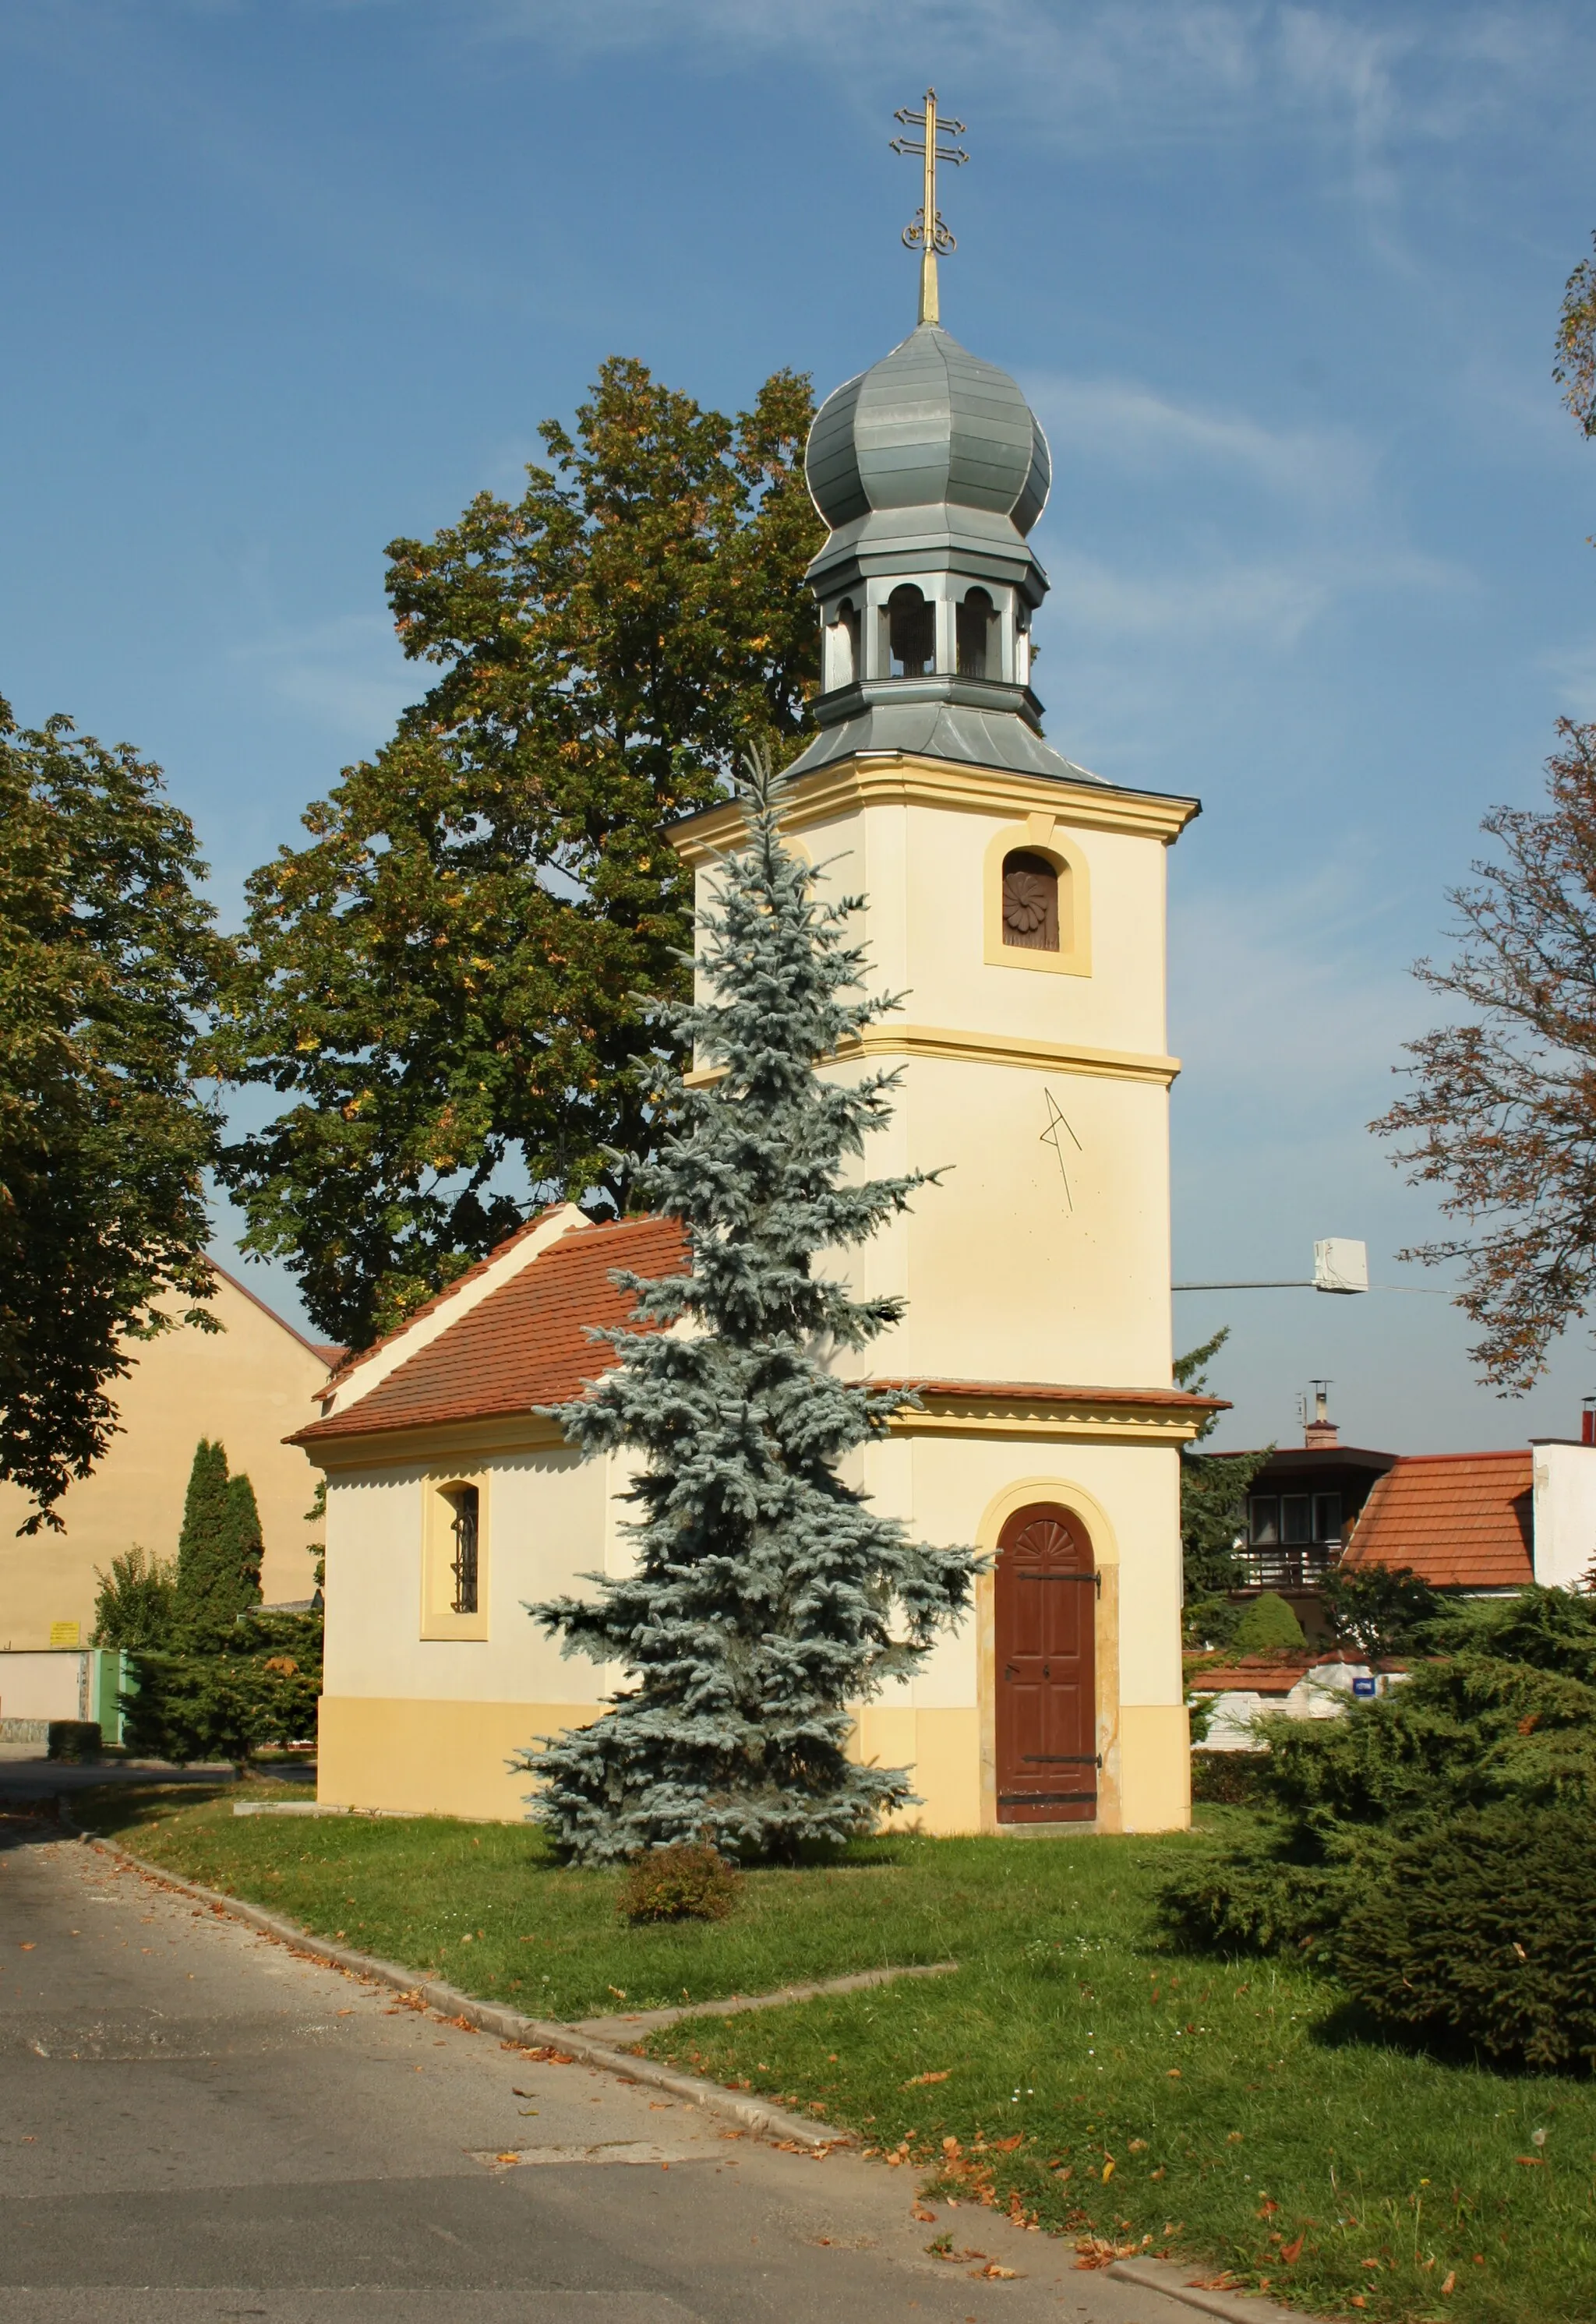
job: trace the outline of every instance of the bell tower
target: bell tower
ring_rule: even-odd
[[[1042,429],[1012,377],[961,346],[938,321],[934,258],[947,247],[928,160],[927,206],[905,239],[921,244],[921,321],[899,346],[826,398],[807,447],[807,480],[829,536],[808,571],[823,628],[823,675],[813,739],[791,769],[789,829],[838,889],[866,896],[863,931],[877,986],[906,996],[826,1072],[891,1063],[900,1069],[893,1123],[865,1158],[871,1172],[921,1167],[946,1174],[851,1262],[858,1289],[904,1299],[904,1321],[870,1353],[876,1375],[917,1386],[921,1400],[863,1460],[865,1488],[929,1540],[974,1539],[994,1556],[978,1616],[911,1685],[861,1711],[862,1749],[897,1764],[915,1760],[933,1830],[1091,1822],[1102,1830],[1170,1828],[1188,1819],[1187,1727],[1180,1674],[1179,1450],[1212,1406],[1172,1388],[1167,1106],[1176,1073],[1166,1035],[1166,855],[1198,802],[1115,786],[1066,758],[1043,737],[1030,628],[1048,582],[1028,538],[1047,502],[1051,459]],[[712,809],[680,826],[677,844],[706,881],[742,827],[735,809]],[[935,95],[927,93],[923,145],[939,152]]]

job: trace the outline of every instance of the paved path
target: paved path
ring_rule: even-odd
[[[0,2324],[198,2324],[251,2318],[274,2324],[1194,2324],[1191,2308],[1072,2267],[1069,2249],[964,2205],[917,2222],[910,2174],[843,2153],[817,2162],[761,2145],[710,2116],[582,2067],[544,2063],[396,2005],[395,1996],[314,1964],[38,1823],[11,1817],[0,1831]],[[957,2245],[1024,2272],[1018,2281],[983,2281],[927,2255],[927,2242],[947,2230]]]

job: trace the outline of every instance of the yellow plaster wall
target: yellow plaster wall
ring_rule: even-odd
[[[328,1693],[320,1702],[318,1799],[332,1804],[402,1810],[511,1821],[524,1817],[530,1779],[507,1762],[538,1736],[584,1724],[598,1713],[596,1704],[338,1696]]]
[[[422,1528],[427,1480],[462,1473],[462,1462],[446,1458],[359,1471],[334,1470],[328,1478],[326,1685],[328,1697],[466,1703],[536,1702],[588,1706],[608,1689],[605,1671],[581,1659],[566,1659],[525,1611],[525,1602],[565,1592],[587,1594],[580,1574],[606,1566],[616,1515],[604,1462],[583,1464],[573,1450],[561,1446],[467,1457],[463,1469],[480,1481],[491,1551],[486,1564],[486,1618],[477,1637],[422,1637]]]
[[[0,1484],[0,1647],[47,1647],[53,1623],[76,1622],[86,1643],[93,1620],[97,1572],[135,1543],[165,1558],[175,1554],[194,1447],[202,1435],[225,1443],[231,1470],[250,1475],[260,1508],[264,1539],[263,1594],[268,1600],[309,1597],[314,1586],[313,1563],[304,1546],[316,1529],[305,1522],[317,1477],[303,1452],[281,1439],[317,1416],[316,1394],[327,1378],[327,1365],[281,1322],[223,1277],[211,1308],[226,1329],[218,1335],[183,1326],[138,1348],[131,1374],[114,1390],[122,1430],[92,1475],[71,1484],[57,1508],[67,1531],[16,1537],[32,1505],[15,1487]]]

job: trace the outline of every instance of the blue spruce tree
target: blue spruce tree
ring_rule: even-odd
[[[622,1664],[632,1676],[601,1717],[522,1756],[540,1783],[531,1812],[578,1861],[611,1862],[649,1847],[706,1839],[725,1852],[791,1858],[805,1841],[837,1842],[870,1831],[884,1812],[916,1803],[906,1771],[849,1762],[851,1709],[913,1668],[968,1604],[974,1552],[916,1545],[838,1475],[840,1464],[910,1399],[841,1381],[828,1358],[864,1348],[900,1317],[901,1301],[858,1297],[815,1269],[816,1254],[860,1247],[928,1180],[926,1174],[847,1184],[846,1164],[889,1119],[895,1072],[822,1080],[814,1068],[895,1000],[863,996],[864,954],[845,935],[862,899],[818,900],[812,869],[780,841],[781,786],[764,761],[749,760],[746,847],[728,861],[716,908],[705,918],[706,1001],[670,1010],[670,1021],[721,1075],[707,1088],[662,1076],[657,1094],[670,1128],[643,1180],[644,1197],[685,1225],[692,1271],[658,1281],[619,1274],[641,1329],[605,1331],[618,1360],[585,1397],[556,1413],[584,1455],[626,1450],[638,1455],[633,1570],[622,1578],[593,1575],[594,1599],[561,1598],[528,1609],[569,1652]]]

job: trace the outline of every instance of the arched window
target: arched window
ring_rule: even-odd
[[[935,666],[935,610],[918,587],[906,583],[892,590],[887,607],[889,639],[890,673],[892,677],[918,678],[931,674]]]
[[[959,677],[981,679],[996,676],[995,660],[997,622],[993,602],[989,593],[980,587],[970,590],[956,607],[956,665]]]
[[[831,630],[831,657],[827,678],[828,691],[853,684],[860,675],[860,615],[852,600],[844,598],[840,604]]]
[[[1056,866],[1041,854],[1029,850],[1014,850],[1004,855],[1002,870],[1002,942],[1008,946],[1057,952],[1060,946],[1059,875]]]

